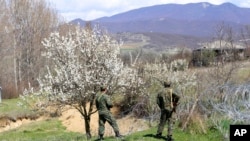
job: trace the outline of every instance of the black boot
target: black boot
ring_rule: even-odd
[[[156,138],[161,138],[162,137],[162,133],[157,133],[156,136]]]
[[[122,138],[123,136],[118,132],[120,131],[116,131],[115,134],[116,137],[118,138]]]
[[[104,140],[103,135],[99,135],[98,140],[99,141],[103,141]]]
[[[168,135],[166,141],[174,141],[174,138],[173,140],[172,135]]]

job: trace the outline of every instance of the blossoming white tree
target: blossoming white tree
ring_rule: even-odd
[[[133,82],[138,80],[136,77],[136,72],[131,68],[125,67],[119,57],[121,44],[115,41],[109,36],[98,28],[85,28],[83,29],[77,26],[75,30],[69,31],[65,37],[56,32],[51,34],[50,37],[42,41],[45,48],[44,56],[48,58],[50,64],[48,68],[48,73],[43,78],[39,78],[40,91],[36,93],[32,93],[33,98],[35,96],[40,103],[35,103],[41,107],[45,107],[52,103],[56,103],[60,105],[71,105],[79,111],[83,117],[85,122],[85,129],[88,138],[91,138],[90,122],[91,116],[96,110],[94,110],[94,103],[95,95],[101,85],[104,85],[108,87],[109,94],[113,93],[121,88],[132,86]],[[26,92],[23,96],[31,95]]]

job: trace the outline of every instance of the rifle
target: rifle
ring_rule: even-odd
[[[175,112],[176,112],[176,107],[177,109],[178,104],[174,102],[173,104],[173,108],[172,111]]]
[[[176,112],[176,109],[179,103],[178,103],[180,98],[176,93],[172,93],[173,97],[173,107],[172,111],[175,112]]]
[[[173,107],[170,113],[170,118],[174,112],[175,114],[176,112],[176,108],[178,105],[175,101],[173,104]]]

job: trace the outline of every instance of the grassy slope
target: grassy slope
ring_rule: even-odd
[[[214,131],[210,131],[209,133],[205,134],[192,134],[185,132],[181,131],[180,129],[176,129],[174,132],[174,139],[177,141],[222,141],[221,136],[218,132]],[[131,135],[126,138],[127,141],[135,141],[133,140],[140,141],[154,141],[165,140],[163,139],[159,139],[155,138],[154,134],[155,134],[157,129],[155,128],[151,128],[151,129],[144,131],[135,133]],[[166,132],[166,128],[164,131]],[[165,134],[166,136],[166,133]]]
[[[0,140],[3,141],[65,141],[76,140],[79,138],[85,139],[83,138],[81,134],[77,133],[69,132],[67,132],[65,127],[63,127],[59,120],[55,119],[51,119],[51,120],[42,121],[30,123],[26,125],[21,126],[21,127],[8,131],[0,133]]]
[[[1,101],[3,102],[1,103],[0,104],[0,117],[4,117],[5,116],[15,118],[15,119],[19,117],[32,116],[34,116],[38,113],[34,113],[31,109],[22,107],[17,105],[21,101],[18,99],[5,99]]]
[[[22,125],[21,127],[0,133],[0,141],[56,141],[70,141],[87,140],[85,135],[78,133],[71,132],[67,131],[60,121],[56,117],[48,120],[42,121],[32,122],[28,124]],[[174,133],[174,138],[178,141],[222,141],[222,135],[214,130],[210,131],[206,134],[198,134],[187,132],[182,132],[179,128],[175,128]],[[21,107],[17,106],[18,99],[12,99],[10,100],[4,100],[0,105],[0,116],[15,116],[26,115],[26,114],[30,115],[32,112],[28,109]],[[150,141],[165,140],[163,139],[158,139],[154,137],[157,129],[156,127],[143,131],[134,133],[125,137],[125,141]],[[105,141],[113,141],[118,140],[114,137],[105,137]],[[98,137],[93,137],[92,141],[94,141]],[[167,130],[164,130],[164,135],[166,134]]]
[[[87,140],[85,136],[84,135],[80,133],[68,132],[65,127],[63,127],[61,123],[58,119],[54,118],[49,120],[30,123],[28,124],[12,130],[0,133],[0,140],[3,141],[58,141],[82,141]],[[184,132],[179,129],[175,129],[174,134],[175,139],[178,141],[218,141],[222,140],[221,136],[218,132],[214,131],[210,131],[206,134],[192,134]],[[163,139],[158,139],[153,136],[156,132],[156,128],[152,128],[147,130],[139,132],[134,133],[130,135],[125,136],[125,140],[128,141],[154,141],[165,140]],[[114,137],[105,137],[105,141],[113,141],[118,140]],[[98,137],[93,137],[92,141],[96,140],[97,138]],[[166,133],[166,129],[164,130],[165,132],[163,133]]]

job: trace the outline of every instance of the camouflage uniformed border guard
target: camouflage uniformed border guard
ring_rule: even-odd
[[[109,109],[113,107],[112,101],[111,103],[110,97],[106,94],[106,88],[101,87],[101,91],[97,93],[96,100],[96,105],[99,115],[99,140],[103,140],[103,137],[105,129],[105,122],[107,121],[112,127],[115,133],[116,137],[122,137],[119,132],[119,129],[117,123],[115,119]]]
[[[175,112],[176,107],[180,98],[177,94],[173,93],[173,91],[171,87],[171,83],[167,82],[164,82],[163,87],[164,85],[164,89],[163,89],[158,93],[157,98],[157,103],[161,110],[161,113],[160,122],[158,126],[157,134],[156,135],[157,137],[161,137],[163,129],[167,121],[168,126],[168,130],[167,141],[173,141],[172,134],[173,122],[172,113]]]

